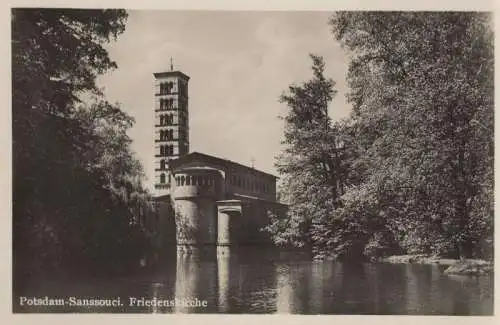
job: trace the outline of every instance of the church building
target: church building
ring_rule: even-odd
[[[227,246],[269,243],[269,239],[261,230],[268,222],[268,213],[284,213],[286,206],[276,201],[276,176],[229,160],[189,150],[189,108],[188,85],[190,77],[179,71],[174,70],[171,63],[170,71],[154,73],[154,173],[155,189],[153,226],[155,234],[156,245],[160,247],[170,244],[181,246]]]

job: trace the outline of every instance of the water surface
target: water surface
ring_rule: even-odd
[[[23,289],[15,293],[13,307],[15,312],[98,312],[167,313],[250,313],[316,314],[429,315],[493,315],[493,276],[451,276],[443,274],[444,267],[438,265],[347,263],[331,261],[314,261],[288,253],[268,252],[261,249],[247,249],[238,251],[226,251],[215,256],[195,255],[174,256],[153,272],[118,277],[111,279],[96,278],[74,279],[59,277],[36,279],[22,285]],[[18,299],[22,296],[51,297],[104,298],[115,299],[120,296],[122,307],[37,306],[19,306]],[[177,300],[204,301],[207,306],[138,306],[129,304],[131,298],[150,300]]]

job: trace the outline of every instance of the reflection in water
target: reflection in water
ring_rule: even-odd
[[[321,313],[322,305],[323,307],[325,293],[323,291],[323,287],[321,282],[325,279],[325,275],[323,272],[324,268],[326,270],[326,265],[332,265],[328,263],[324,266],[324,263],[317,262],[312,264],[309,274],[310,280],[309,297],[308,301],[314,301],[315,303],[309,306],[309,311],[314,314]]]
[[[289,314],[293,311],[294,299],[293,295],[294,291],[292,284],[290,268],[284,265],[277,265],[275,269],[276,271],[277,294],[276,301],[276,312]]]
[[[407,264],[409,265],[405,265],[405,274],[406,280],[405,293],[404,298],[405,296],[406,309],[409,314],[417,314],[419,310],[420,305],[419,285],[417,277],[414,271],[414,265]],[[425,273],[421,274],[421,276],[425,277]]]
[[[293,258],[257,249],[244,249],[224,248],[211,255],[195,252],[180,254],[166,262],[165,266],[153,273],[144,273],[111,279],[88,278],[65,280],[60,277],[33,279],[19,292],[14,292],[14,302],[22,296],[120,297],[126,303],[130,297],[152,299],[196,299],[207,302],[207,307],[179,305],[172,307],[152,307],[126,305],[119,309],[99,307],[45,308],[40,307],[20,310],[34,312],[104,312],[191,313],[287,313],[310,314],[397,314],[450,315],[491,315],[493,311],[493,276],[468,277],[443,275],[443,266],[433,265],[353,264],[330,261],[314,262],[304,258]]]
[[[234,259],[236,258],[235,254],[231,255],[231,247],[217,247],[217,269],[218,291],[218,311],[225,313],[230,310],[229,301],[230,297],[231,267],[231,258]]]
[[[206,261],[206,255],[200,251],[193,251],[189,253],[178,252],[177,257],[177,263],[175,287],[175,300],[176,302],[174,310],[177,313],[185,313],[189,312],[202,313],[206,312],[209,307],[217,305],[216,295],[217,285],[217,265],[212,262],[212,260]],[[207,307],[200,306],[203,301],[207,301]]]

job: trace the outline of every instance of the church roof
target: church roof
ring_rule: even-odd
[[[222,158],[217,157],[202,153],[196,152],[191,153],[169,162],[171,167],[178,167],[185,163],[196,160],[203,161],[214,164],[220,165],[226,167],[234,167],[246,170],[250,172],[253,172],[264,175],[268,177],[279,178],[272,174],[241,164]]]
[[[173,71],[157,72],[153,74],[155,78],[162,78],[171,76],[175,76],[183,78],[189,81],[190,77],[183,73],[179,71],[175,71],[175,70]]]

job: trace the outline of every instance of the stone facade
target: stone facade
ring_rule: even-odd
[[[155,136],[154,137],[154,169],[155,189],[158,195],[168,195],[171,181],[167,172],[169,168],[168,165],[170,161],[185,155],[189,152],[189,118],[188,95],[188,85],[189,77],[181,72],[173,70],[154,74],[154,110],[155,114],[154,123]]]
[[[269,241],[260,230],[268,222],[268,212],[282,212],[286,207],[276,201],[276,177],[261,171],[223,159],[195,152],[171,162],[172,196],[175,207],[178,245],[237,245],[263,243]]]

